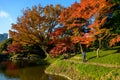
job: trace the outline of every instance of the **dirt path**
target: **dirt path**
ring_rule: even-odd
[[[99,66],[112,68],[120,68],[120,65],[116,65],[108,64],[97,63],[93,62],[86,62],[84,63],[80,61],[70,60],[64,60],[67,61],[80,64],[87,64]]]

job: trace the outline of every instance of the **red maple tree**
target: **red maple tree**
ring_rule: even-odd
[[[82,46],[86,46],[83,48],[85,48],[89,47],[92,43],[93,42],[96,40],[100,39],[101,41],[107,34],[107,32],[105,36],[104,35],[100,36],[107,31],[108,33],[108,30],[104,28],[101,27],[104,26],[106,19],[107,21],[107,16],[103,15],[106,14],[110,11],[111,7],[115,4],[111,4],[109,0],[105,1],[107,0],[83,0],[79,3],[76,2],[62,12],[59,19],[58,20],[61,25],[62,23],[62,26],[57,29],[52,33],[54,37],[55,38],[53,42],[57,42],[57,41],[62,39],[60,38],[64,38],[69,39],[67,38],[68,36],[70,37],[69,40],[74,44],[75,44],[79,43],[81,46],[81,51],[83,54]],[[66,42],[61,41],[61,43],[57,44],[59,43],[55,44],[60,46],[57,46],[51,50],[51,53],[56,54],[58,54],[62,53],[64,49],[64,45],[61,45],[66,43]],[[57,47],[58,53],[57,52],[55,53]],[[96,35],[101,35],[98,37],[96,37]],[[66,44],[65,46],[68,47]],[[91,20],[94,19],[94,21]]]

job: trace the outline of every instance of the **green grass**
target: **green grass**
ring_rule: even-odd
[[[82,55],[80,54],[78,54],[66,60],[60,60],[64,57],[62,56],[58,56],[58,57],[53,59],[49,58],[45,59],[47,60],[52,64],[46,68],[46,70],[49,74],[49,72],[55,74],[55,73],[58,74],[62,74],[69,77],[74,80],[120,80],[120,69],[118,68],[114,68],[104,67],[96,65],[88,64],[80,63],[78,62],[82,62]],[[113,65],[120,65],[120,59],[119,61],[120,56],[120,52],[117,52],[120,47],[116,47],[112,48],[108,50],[100,50],[100,56],[98,59],[96,56],[96,51],[87,52],[86,55],[87,53],[87,62],[92,63],[106,64]],[[76,62],[71,62],[70,60],[74,61]]]
[[[85,53],[87,54],[87,58],[86,56],[87,59],[87,62],[91,62],[100,63],[107,64],[120,65],[120,59],[119,61],[120,56],[120,52],[117,52],[117,50],[113,48],[113,50],[100,50],[100,54],[99,52],[100,57],[98,59],[96,56],[96,51],[89,52]],[[73,57],[71,57],[71,60],[82,61],[82,55],[80,54],[78,54]],[[76,57],[77,57],[77,58],[76,59]]]
[[[76,80],[101,80],[99,79],[104,80],[110,79],[113,80],[118,80],[115,78],[120,78],[119,75],[120,77],[120,69],[109,68],[105,67],[97,66],[88,64],[84,64],[83,62],[83,64],[79,64],[63,60],[59,60],[57,61],[56,61],[50,66],[45,70],[48,72],[50,72],[54,74],[55,73],[60,74],[60,73],[70,77],[71,79]],[[112,73],[112,74],[109,73],[113,72]]]
[[[54,62],[63,58],[64,57],[60,55],[55,58],[52,58],[49,56],[44,59],[46,61],[50,64],[54,63]]]
[[[64,74],[66,76],[70,76],[68,77],[75,79],[73,80],[77,80],[79,77],[78,71],[75,70],[71,64],[71,63],[60,60],[59,60],[57,61],[56,61],[50,66],[46,69],[46,71],[54,74]]]
[[[120,59],[119,61],[120,55],[120,53],[116,52],[116,50],[104,50],[106,51],[101,50],[100,53],[100,57],[98,58],[94,57],[96,54],[95,53],[88,53],[88,56],[87,54],[88,57],[87,56],[89,63],[90,62],[102,63],[109,64],[116,64],[120,65]],[[93,58],[92,58],[91,54],[93,55]]]

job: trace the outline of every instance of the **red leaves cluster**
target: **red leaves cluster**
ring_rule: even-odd
[[[66,28],[60,27],[62,28],[57,28],[52,34],[51,32],[51,36],[58,37],[56,36],[62,35],[65,29]]]
[[[13,44],[8,45],[7,49],[9,53],[14,53],[21,52],[22,48],[22,46],[21,45],[17,43],[13,43]]]
[[[73,44],[70,39],[71,38],[66,38],[68,39],[61,39],[56,41],[56,45],[55,46],[50,52],[50,53],[52,57],[56,56],[65,52],[68,50],[72,50],[73,48]]]
[[[61,44],[56,44],[56,45],[50,52],[51,56],[55,56],[61,54],[67,50],[67,46],[66,48],[65,43],[59,43]]]

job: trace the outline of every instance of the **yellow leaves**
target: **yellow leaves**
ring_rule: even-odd
[[[79,32],[79,28],[77,28],[73,29],[73,32],[72,32],[74,36],[76,36],[80,34]]]
[[[101,34],[101,30],[99,30],[95,32],[95,35],[97,35]]]

